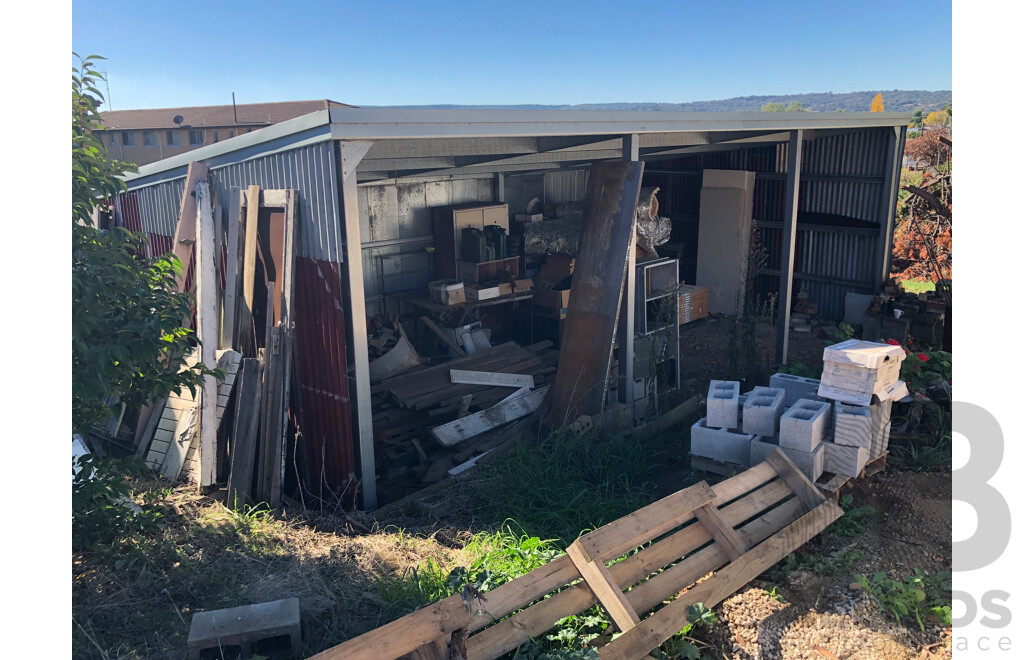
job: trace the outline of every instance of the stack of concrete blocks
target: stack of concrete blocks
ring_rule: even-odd
[[[872,431],[872,413],[866,408],[835,402],[833,403],[834,431],[833,442],[825,442],[825,470],[834,474],[853,477],[859,476],[869,458],[874,439]]]
[[[739,395],[739,381],[728,381],[712,380],[709,387],[707,402],[707,416],[701,419],[691,427],[691,454],[744,468],[750,466],[750,444],[754,435],[740,431],[742,402],[747,400],[747,396]]]
[[[793,406],[799,399],[818,399],[817,393],[822,381],[814,379],[783,373],[776,373],[770,377],[770,387],[784,390],[785,394],[783,405],[787,408]]]

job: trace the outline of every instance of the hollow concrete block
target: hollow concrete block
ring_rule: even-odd
[[[739,391],[740,385],[738,381],[729,381],[711,380],[707,398],[707,426],[712,428],[729,429],[737,429],[739,425]]]
[[[806,452],[813,451],[825,437],[830,430],[830,415],[831,405],[825,402],[800,399],[780,417],[779,444],[784,447]]]

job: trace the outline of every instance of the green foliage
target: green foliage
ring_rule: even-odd
[[[844,510],[844,515],[838,519],[828,527],[826,531],[842,536],[852,537],[863,533],[866,529],[862,523],[863,518],[874,515],[875,509],[869,505],[857,507],[853,507],[853,499],[852,495],[843,495],[840,500],[840,505]]]
[[[786,105],[780,102],[772,102],[762,105],[761,111],[766,112],[807,112],[808,110],[801,102],[794,101]]]
[[[458,593],[476,591],[484,593],[544,565],[562,553],[550,542],[515,531],[510,525],[506,525],[494,534],[480,533],[465,547],[465,554],[476,557],[469,565],[446,571],[432,558],[420,566],[408,570],[398,579],[382,578],[378,583],[378,592],[383,599],[403,610],[411,610]]]
[[[839,549],[825,556],[815,552],[796,551],[787,556],[770,571],[774,576],[783,576],[790,572],[805,571],[824,576],[833,576],[841,574],[852,567],[854,563],[864,559],[866,555],[855,549]]]
[[[135,167],[108,157],[106,149],[95,131],[101,127],[98,109],[103,100],[97,84],[104,79],[94,67],[98,56],[78,57],[79,65],[72,72],[72,432],[86,433],[111,415],[111,401],[135,406],[184,387],[195,388],[204,374],[223,375],[200,364],[184,369],[184,356],[199,343],[192,332],[181,327],[181,321],[190,314],[190,296],[178,293],[176,282],[181,267],[173,257],[145,258],[146,238],[119,228],[105,231],[92,227],[91,214],[101,200],[110,198],[125,189],[121,176]],[[124,505],[131,481],[143,467],[134,459],[97,461],[89,454],[78,461],[81,469],[73,480],[73,545],[83,548],[109,544],[154,521],[152,512],[139,513]]]
[[[899,622],[905,619],[913,618],[923,632],[925,628],[922,616],[931,615],[940,625],[947,626],[951,625],[951,605],[949,596],[952,586],[948,571],[942,571],[930,576],[919,569],[914,569],[913,574],[904,576],[902,580],[889,579],[884,572],[875,573],[869,580],[864,574],[857,576],[857,581],[862,587],[894,621]]]
[[[791,364],[782,366],[778,368],[778,373],[786,373],[798,376],[810,378],[818,378],[822,375],[820,371],[800,361],[795,361]]]
[[[194,393],[204,374],[214,373],[201,364],[183,370],[185,357],[199,343],[192,331],[181,327],[181,320],[190,316],[191,298],[176,291],[181,264],[172,256],[146,259],[146,237],[118,228],[105,231],[91,227],[91,213],[100,199],[120,192],[125,185],[118,177],[135,168],[107,157],[105,146],[93,131],[101,127],[97,109],[103,98],[96,86],[103,78],[95,69],[93,56],[80,60],[80,66],[72,75],[73,126],[72,321],[72,430],[84,433],[110,416],[109,400],[136,406],[187,386]]]
[[[785,599],[782,594],[778,591],[778,587],[775,585],[773,585],[770,591],[767,592],[770,597],[780,602],[785,602]]]
[[[853,326],[842,321],[838,326],[838,332],[833,334],[833,339],[838,343],[849,340],[855,336],[855,330]]]
[[[521,444],[509,455],[480,468],[473,482],[474,498],[483,513],[495,520],[513,519],[530,535],[556,540],[561,548],[577,538],[581,531],[596,528],[634,511],[651,501],[650,489],[644,479],[656,457],[651,447],[627,440],[602,436],[594,433],[577,434],[567,430],[559,430],[546,435],[528,446]]]
[[[72,547],[77,550],[97,548],[114,544],[127,534],[142,530],[153,530],[161,515],[150,508],[139,508],[131,499],[134,480],[142,475],[146,469],[145,463],[137,457],[131,456],[121,459],[95,461],[87,454],[77,461],[79,468],[72,481]]]
[[[922,440],[915,439],[900,444],[890,443],[888,461],[895,469],[921,472],[952,468],[952,413],[947,407],[932,403],[916,402],[908,407],[901,407],[898,411],[894,410],[893,429],[902,428],[917,419],[916,430],[924,430],[923,436],[930,439]]]
[[[907,355],[901,367],[900,376],[912,391],[923,392],[931,381],[937,380],[950,381],[952,377],[952,358],[951,353],[941,350],[914,351],[908,347],[904,347]]]

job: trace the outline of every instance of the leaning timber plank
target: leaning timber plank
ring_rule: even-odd
[[[687,607],[700,602],[706,607],[713,607],[758,575],[763,572],[808,541],[843,514],[842,510],[833,502],[825,501],[797,520],[700,584],[681,595],[674,601],[646,619],[641,624],[613,640],[599,651],[602,660],[632,660],[648,653],[674,635],[687,623]]]
[[[238,299],[239,281],[238,276],[240,264],[239,240],[241,216],[241,211],[238,188],[231,188],[229,195],[229,208],[227,216],[227,237],[225,270],[226,276],[223,300],[220,342],[220,348],[237,347],[236,336],[236,319],[238,311]]]
[[[166,456],[161,468],[160,473],[166,478],[173,481],[177,479],[185,462],[188,451],[199,430],[200,418],[199,406],[198,403],[178,418],[173,438],[168,448]]]
[[[826,499],[814,485],[792,462],[780,449],[776,449],[766,458],[767,462],[773,466],[779,475],[793,490],[809,509],[821,503]]]
[[[421,316],[420,318],[422,322],[450,348],[459,356],[465,356],[466,352],[434,323],[428,316]]]
[[[578,540],[567,548],[567,554],[584,579],[591,591],[607,612],[620,631],[624,632],[633,628],[640,622],[639,616],[626,599],[622,591],[617,585],[603,562],[594,562],[586,554]]]
[[[214,255],[216,250],[216,239],[209,183],[202,181],[196,186],[196,201],[198,208],[198,222],[196,246],[196,298],[198,337],[201,342],[201,360],[205,365],[215,364],[218,339],[217,284]],[[201,445],[200,456],[200,486],[211,487],[216,481],[217,469],[217,434],[216,429],[217,379],[210,374],[203,377],[203,386],[199,401],[199,436]]]
[[[136,448],[136,455],[140,457],[145,457],[155,435],[161,417],[162,417],[167,400],[162,397],[157,397],[150,406],[150,413],[145,428],[140,436],[138,444]]]
[[[737,559],[748,550],[746,546],[736,533],[732,526],[728,525],[724,519],[713,505],[705,505],[694,510],[696,516],[718,544],[722,546],[730,560]]]
[[[534,388],[533,376],[524,374],[485,372],[451,369],[451,383],[520,388],[525,387]]]
[[[547,598],[470,638],[469,647],[471,658],[495,658],[514,649],[522,643],[541,634],[561,618],[580,612],[597,603],[592,593],[581,583],[569,587]],[[701,525],[693,524],[608,568],[617,584],[630,585],[706,544],[712,539]],[[727,557],[718,545],[712,545],[665,570],[666,580],[647,580],[624,594],[636,612],[645,612],[691,583],[727,562]],[[794,498],[795,508],[783,504],[762,517],[746,524],[739,532],[748,544],[759,542],[803,513],[803,504]],[[747,502],[753,494],[722,508],[722,514],[731,525],[746,519],[764,506],[770,506],[792,495],[792,491],[781,482],[777,480],[755,493],[773,489],[756,501]]]
[[[225,379],[217,383],[217,400],[228,400],[233,389],[234,377],[239,368],[241,357],[239,352],[229,349],[216,351],[216,367],[222,370],[226,375]],[[194,482],[199,482],[201,468],[198,454],[199,448],[194,439],[186,454],[185,459],[181,472]],[[218,405],[216,411],[216,427],[219,431],[226,407]]]
[[[241,346],[245,346],[251,344],[256,330],[252,327],[253,319],[256,264],[257,255],[260,200],[260,187],[253,185],[248,188],[244,233],[244,244],[242,260],[242,306],[240,311],[238,332]],[[242,198],[240,193],[239,204],[241,205]]]
[[[559,369],[551,393],[551,404],[544,421],[548,427],[560,427],[583,415],[596,415],[602,411],[613,343],[613,334],[617,324],[629,247],[634,230],[636,208],[644,166],[643,161],[594,162],[589,172],[580,237],[580,245],[573,275],[573,295],[569,303],[564,329],[564,335],[574,339],[562,345]]]
[[[453,446],[469,438],[506,423],[520,418],[533,412],[539,408],[549,387],[543,387],[530,394],[487,409],[432,429],[431,433],[440,444],[447,447]]]
[[[172,251],[178,258],[181,264],[181,276],[178,283],[179,291],[184,291],[185,279],[188,272],[192,257],[192,248],[197,238],[197,204],[194,195],[198,182],[207,180],[208,172],[208,167],[203,163],[192,161],[188,167],[178,220],[173,240]]]
[[[252,502],[251,486],[256,446],[256,435],[259,416],[262,375],[262,364],[258,358],[250,358],[243,361],[238,383],[237,405],[232,436],[231,469],[228,482],[227,503],[234,508]]]

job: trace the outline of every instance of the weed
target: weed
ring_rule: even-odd
[[[562,549],[583,531],[596,528],[631,512],[652,501],[652,488],[644,480],[655,459],[653,448],[626,440],[606,437],[594,433],[578,435],[567,431],[555,431],[528,446],[522,444],[511,454],[480,468],[471,485],[482,515],[496,521],[512,519],[530,536],[553,539]]]
[[[937,623],[944,626],[951,625],[951,604],[947,595],[951,592],[952,585],[948,571],[943,571],[930,576],[919,569],[915,569],[913,574],[904,576],[902,580],[889,579],[884,572],[875,573],[869,580],[864,574],[857,576],[857,581],[862,587],[894,621],[899,622],[912,616],[922,631],[926,628],[921,615],[934,617]]]
[[[698,660],[708,657],[701,650],[712,648],[709,644],[693,637],[692,633],[696,630],[703,628],[710,629],[717,621],[717,616],[713,610],[707,608],[701,603],[697,603],[688,607],[687,614],[688,623],[679,633],[668,640],[658,649],[651,654],[653,657],[665,660],[679,658],[690,660]]]
[[[831,576],[838,575],[851,568],[854,563],[865,558],[864,554],[854,549],[845,550],[839,549],[824,557],[816,553],[797,551],[792,553],[779,562],[771,572],[774,576],[782,576],[792,572],[805,571],[824,576]]]
[[[768,596],[780,602],[785,602],[785,599],[782,594],[778,591],[778,587],[775,585],[773,585],[770,591],[767,592]]]
[[[819,378],[821,374],[820,371],[800,361],[795,361],[791,364],[778,367],[778,373],[785,373],[802,377],[811,378]]]
[[[832,339],[837,343],[843,342],[853,338],[855,334],[855,330],[853,326],[844,322],[839,323],[837,332],[832,333]]]
[[[823,585],[820,589],[812,609],[817,609],[818,606],[823,595],[825,590],[824,586]]]
[[[78,472],[74,474],[72,485],[72,544],[75,549],[91,549],[112,545],[141,533],[154,530],[161,514],[152,507],[141,508],[132,501],[136,481],[145,473],[146,467],[142,460],[134,456],[121,459],[97,460],[89,453],[76,460]],[[154,503],[160,499],[157,494],[149,498],[149,503]]]
[[[866,529],[862,523],[862,519],[875,514],[874,508],[869,505],[857,507],[853,507],[853,499],[852,495],[843,495],[840,500],[840,505],[844,510],[844,514],[827,528],[827,531],[837,535],[848,537],[852,537],[863,533]]]

